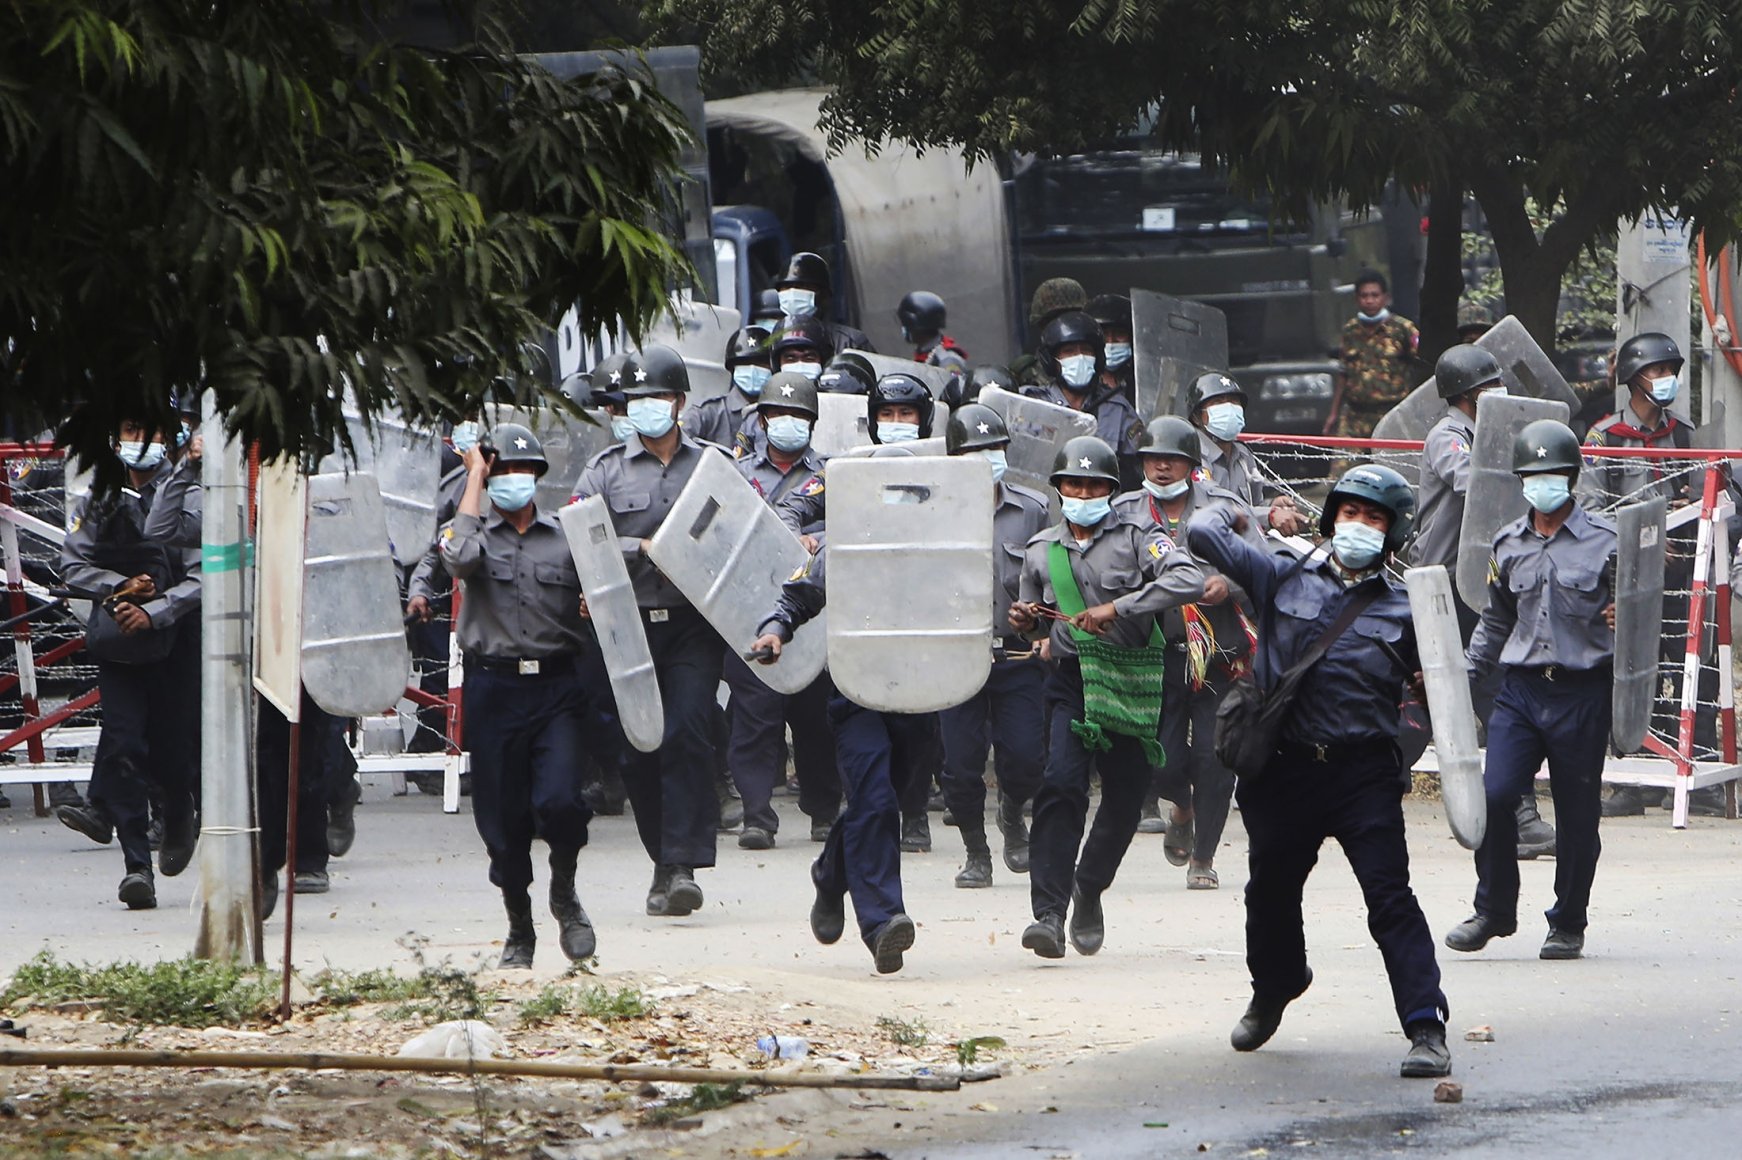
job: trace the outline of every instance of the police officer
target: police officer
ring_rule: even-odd
[[[1288,495],[1277,491],[1270,499],[1253,451],[1237,441],[1245,426],[1246,393],[1236,380],[1218,371],[1198,375],[1188,390],[1187,403],[1190,420],[1199,431],[1201,469],[1210,481],[1238,496],[1256,512],[1263,512],[1263,525],[1288,537],[1306,531],[1310,523]]]
[[[464,586],[457,632],[466,664],[467,745],[471,755],[474,819],[490,857],[490,880],[502,893],[510,924],[500,963],[503,968],[531,968],[536,940],[529,890],[533,877],[530,849],[535,830],[549,844],[550,911],[558,923],[563,953],[576,962],[593,954],[597,939],[574,886],[579,851],[586,844],[591,813],[581,793],[580,765],[585,743],[585,696],[579,672],[584,645],[579,578],[564,533],[555,517],[536,509],[536,480],[549,469],[540,441],[528,427],[507,422],[465,453],[467,484],[455,516],[438,537],[443,565]]]
[[[1390,313],[1387,280],[1377,270],[1367,269],[1356,274],[1357,315],[1343,326],[1339,356],[1341,369],[1324,433],[1349,438],[1368,438],[1381,417],[1406,396],[1414,385],[1420,335],[1413,322]]]
[[[1489,571],[1489,601],[1467,651],[1470,664],[1479,672],[1498,663],[1505,671],[1489,723],[1484,778],[1488,806],[1486,835],[1475,856],[1478,879],[1474,915],[1445,936],[1448,948],[1469,953],[1516,931],[1520,880],[1513,852],[1515,799],[1528,788],[1546,758],[1558,825],[1554,906],[1547,911],[1549,932],[1539,954],[1542,959],[1576,959],[1582,955],[1590,892],[1598,859],[1601,778],[1610,731],[1613,678],[1613,579],[1618,539],[1615,524],[1576,505],[1572,489],[1582,467],[1578,439],[1567,425],[1548,419],[1528,423],[1514,442],[1513,460],[1530,510],[1496,535]]]
[[[1086,292],[1077,280],[1065,276],[1044,280],[1033,292],[1029,309],[1027,335],[1038,346],[1039,336],[1053,319],[1066,312],[1084,310],[1088,300]],[[1036,353],[1020,355],[1008,369],[1018,385],[1044,387],[1050,380]]]
[[[829,349],[834,350],[855,350],[876,353],[864,331],[830,319],[833,289],[832,275],[828,263],[819,255],[808,251],[793,254],[775,283],[781,310],[788,319],[816,319],[826,327]]]
[[[155,908],[156,894],[149,840],[149,798],[161,794],[166,828],[157,868],[167,877],[179,875],[191,859],[198,831],[196,816],[199,768],[200,640],[200,552],[145,535],[157,494],[173,470],[159,428],[128,419],[120,427],[114,450],[126,472],[123,484],[114,494],[89,496],[79,504],[61,552],[62,578],[70,588],[92,594],[94,602],[86,633],[86,648],[96,663],[104,713],[86,809],[63,805],[56,810],[61,822],[103,843],[119,838],[125,871],[117,896],[130,910]]]
[[[991,886],[992,866],[985,825],[985,770],[989,747],[995,752],[995,777],[999,790],[997,822],[1002,835],[1002,857],[1008,870],[1022,874],[1029,866],[1029,839],[1022,812],[1040,786],[1045,750],[1044,700],[1045,670],[1034,645],[1012,632],[994,639],[994,661],[985,685],[969,701],[939,713],[944,759],[942,782],[945,801],[965,844],[967,861],[954,882],[959,889]],[[1001,415],[982,404],[968,404],[950,416],[945,433],[947,453],[952,456],[978,456],[992,464],[995,494],[993,534],[997,585],[994,589],[993,632],[1002,634],[1009,625],[1008,608],[1019,597],[1020,577],[1027,544],[1050,522],[1047,497],[1004,480],[1009,433]]]
[[[1398,1019],[1413,1043],[1400,1068],[1404,1077],[1441,1077],[1451,1071],[1444,1024],[1448,1011],[1428,926],[1410,886],[1402,795],[1407,787],[1398,750],[1399,703],[1406,684],[1420,697],[1414,628],[1407,596],[1383,574],[1385,560],[1407,543],[1416,504],[1409,483],[1389,468],[1363,464],[1343,474],[1326,498],[1319,531],[1330,540],[1329,552],[1290,562],[1243,540],[1238,513],[1225,507],[1195,515],[1187,532],[1192,549],[1244,590],[1261,616],[1255,667],[1258,685],[1268,689],[1333,632],[1326,652],[1303,681],[1262,777],[1240,779],[1236,793],[1249,841],[1246,942],[1254,996],[1230,1039],[1236,1051],[1254,1051],[1275,1034],[1287,1005],[1310,986],[1301,907],[1303,887],[1326,837],[1338,840],[1363,890],[1370,930],[1384,957]]]
[[[871,391],[878,376],[868,360],[854,352],[846,351],[835,354],[816,381],[818,393],[831,393],[865,395]]]
[[[1203,598],[1204,576],[1194,561],[1165,535],[1120,518],[1111,510],[1120,470],[1113,448],[1094,436],[1069,439],[1057,456],[1051,480],[1061,499],[1063,519],[1029,540],[1022,569],[1018,598],[1009,611],[1010,626],[1031,639],[1047,638],[1051,655],[1045,698],[1050,743],[1041,789],[1036,793],[1031,832],[1031,903],[1035,921],[1024,930],[1022,946],[1047,959],[1065,955],[1065,915],[1070,906],[1070,942],[1082,955],[1095,954],[1105,940],[1101,895],[1112,883],[1135,830],[1152,765],[1161,763],[1157,741],[1163,664],[1156,619],[1165,609]],[[1101,774],[1102,796],[1094,829],[1081,851],[1092,768]]]
[[[1109,387],[1117,390],[1135,406],[1133,326],[1132,303],[1127,295],[1103,294],[1090,300],[1084,309],[1101,327],[1104,340],[1104,371],[1101,380]]]
[[[811,820],[811,839],[823,841],[841,808],[841,790],[833,737],[827,725],[827,707],[832,688],[825,674],[801,692],[790,695],[777,692],[755,676],[742,658],[729,650],[724,661],[724,679],[730,688],[728,764],[743,801],[744,827],[737,844],[746,849],[764,850],[774,845],[780,822],[772,804],[772,792],[782,778],[785,732],[790,729],[801,811]],[[771,507],[786,494],[820,479],[824,462],[809,444],[817,413],[817,386],[801,375],[785,372],[770,378],[753,408],[753,417],[761,429],[760,451],[740,452],[734,466]]]
[[[801,374],[813,382],[817,380],[826,364],[830,362],[836,350],[829,328],[815,317],[786,318],[772,336],[769,349],[773,371],[789,371]]]
[[[928,291],[909,291],[898,304],[896,314],[904,339],[914,347],[913,361],[945,369],[960,377],[965,377],[968,370],[966,354],[944,330],[947,317],[946,303],[939,295]]]
[[[1206,579],[1202,600],[1163,611],[1160,622],[1167,651],[1159,740],[1165,756],[1151,791],[1173,803],[1172,817],[1165,828],[1164,853],[1170,864],[1186,867],[1187,889],[1216,890],[1220,881],[1213,864],[1230,809],[1235,777],[1216,757],[1213,742],[1217,709],[1233,678],[1249,670],[1255,630],[1243,595],[1207,563],[1198,561]],[[1249,507],[1235,494],[1197,476],[1200,466],[1199,432],[1182,417],[1166,416],[1150,421],[1139,449],[1144,475],[1142,487],[1115,499],[1114,516],[1163,534],[1175,544],[1185,544],[1184,530],[1196,512],[1228,507],[1244,518],[1245,537],[1261,550],[1265,546]]]
[[[647,545],[705,454],[724,454],[722,449],[695,441],[675,421],[689,387],[687,369],[678,351],[654,344],[631,358],[623,370],[629,416],[636,432],[624,444],[607,449],[587,466],[577,485],[576,499],[603,496],[623,550],[642,616],[664,706],[664,737],[656,753],[626,752],[624,774],[642,843],[656,868],[645,906],[650,915],[682,917],[702,906],[703,896],[693,871],[715,865],[715,827],[720,811],[713,784],[715,767],[712,733],[715,693],[722,671],[723,643],[703,617],[646,557]]]
[[[354,834],[353,810],[359,795],[356,761],[348,743],[349,721],[323,711],[305,691],[302,695],[299,724],[297,797],[298,825],[290,885],[296,894],[325,894],[330,888],[329,859],[347,854]],[[263,920],[272,915],[279,897],[278,872],[286,865],[291,723],[274,705],[261,698],[258,702],[256,741],[257,810],[260,829],[259,858]]]
[[[1007,368],[994,364],[980,364],[971,369],[963,387],[963,403],[978,401],[981,391],[988,386],[996,387],[1007,392],[1015,393],[1017,389],[1016,382]]]
[[[1024,394],[1096,416],[1098,436],[1116,451],[1121,467],[1121,478],[1127,487],[1135,487],[1141,474],[1136,461],[1136,447],[1144,425],[1125,395],[1101,382],[1105,367],[1105,341],[1100,326],[1084,311],[1069,311],[1054,318],[1043,330],[1038,355],[1048,380],[1046,386],[1024,388]]]
[[[727,344],[724,361],[733,383],[725,393],[691,405],[685,411],[680,424],[692,438],[735,450],[742,446],[752,446],[761,427],[749,413],[771,374],[771,333],[759,327],[748,327],[734,332]]]

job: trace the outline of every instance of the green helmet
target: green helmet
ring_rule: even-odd
[[[1570,471],[1576,479],[1582,461],[1579,441],[1573,431],[1565,424],[1553,419],[1539,419],[1526,425],[1516,437],[1513,447],[1513,472],[1520,475]]]
[[[1201,444],[1197,428],[1185,419],[1177,416],[1163,416],[1150,421],[1138,446],[1138,455],[1172,456],[1188,459],[1194,466],[1201,465]]]
[[[1120,481],[1118,457],[1112,447],[1098,437],[1085,435],[1069,439],[1056,456],[1050,479],[1051,484],[1056,488],[1061,478],[1095,479],[1111,481],[1117,488]]]
[[[1032,297],[1029,318],[1030,327],[1040,328],[1054,316],[1067,310],[1080,310],[1087,305],[1088,298],[1082,285],[1074,279],[1066,277],[1046,279],[1036,289]]]
[[[753,410],[759,411],[770,408],[792,409],[805,412],[814,421],[819,414],[817,385],[801,373],[784,371],[773,375],[767,380],[759,397],[752,406]]]
[[[536,475],[541,476],[548,472],[549,465],[540,440],[532,430],[520,423],[508,422],[497,426],[480,438],[478,447],[495,464],[531,463],[537,468]]]
[[[623,394],[628,398],[670,393],[682,395],[689,392],[689,382],[686,363],[681,354],[669,346],[654,344],[632,355],[623,366]]]
[[[1496,358],[1486,350],[1472,344],[1459,344],[1447,348],[1437,361],[1435,372],[1436,389],[1441,399],[1452,400],[1471,391],[1500,382],[1502,378],[1501,368]]]
[[[976,403],[968,403],[950,415],[945,432],[946,453],[953,456],[967,452],[1005,447],[1011,440],[1004,418],[988,406]]]
[[[1493,321],[1491,313],[1487,307],[1471,300],[1464,300],[1458,306],[1456,329],[1460,334],[1466,330],[1475,329],[1486,331],[1492,327]]]
[[[1330,536],[1333,531],[1339,500],[1350,498],[1361,499],[1381,506],[1391,513],[1392,518],[1385,537],[1385,551],[1398,552],[1408,540],[1414,528],[1416,501],[1414,489],[1403,476],[1393,469],[1379,465],[1363,464],[1346,471],[1327,495],[1319,523],[1321,536]]]
[[[1190,386],[1187,399],[1188,413],[1194,416],[1206,404],[1230,397],[1244,406],[1247,401],[1246,393],[1239,383],[1227,375],[1220,372],[1208,372],[1197,377]]]

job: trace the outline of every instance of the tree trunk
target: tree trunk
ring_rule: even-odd
[[[1479,166],[1469,173],[1470,188],[1485,212],[1500,265],[1507,311],[1517,317],[1545,352],[1552,354],[1556,344],[1556,320],[1561,278],[1570,262],[1571,255],[1560,261],[1557,253],[1546,254],[1529,218],[1526,191],[1516,178],[1503,170]]]
[[[1461,246],[1463,209],[1462,181],[1446,179],[1434,183],[1430,192],[1427,248],[1423,272],[1418,323],[1421,334],[1421,358],[1431,366],[1442,352],[1457,341],[1456,331],[1458,304],[1464,289]]]

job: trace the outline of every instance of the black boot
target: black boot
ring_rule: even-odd
[[[148,866],[142,870],[134,871],[127,874],[120,883],[118,891],[118,899],[130,910],[154,909],[157,905],[153,875]]]
[[[1104,942],[1104,918],[1101,903],[1101,894],[1097,891],[1085,891],[1079,887],[1074,887],[1069,926],[1069,936],[1071,944],[1081,955],[1090,956],[1098,952]]]
[[[327,840],[329,855],[334,858],[345,856],[353,845],[355,837],[354,810],[361,796],[360,785],[353,776],[347,780],[336,801],[330,803],[328,813]]]
[[[1449,1075],[1452,1069],[1444,1024],[1436,1019],[1424,1019],[1412,1023],[1406,1030],[1413,1044],[1400,1067],[1400,1076],[1407,1078],[1437,1078]]]
[[[932,846],[928,815],[922,812],[903,817],[899,850],[904,853],[930,853]]]
[[[499,963],[500,969],[530,969],[533,963],[536,940],[530,897],[522,893],[518,898],[511,898],[504,894],[504,903],[509,919],[509,928]]]
[[[158,870],[166,877],[176,877],[189,865],[197,844],[199,830],[198,821],[193,809],[191,800],[186,800],[176,809],[165,811],[164,834],[158,853]]]
[[[1066,941],[1063,917],[1056,914],[1048,914],[1037,919],[1026,928],[1022,936],[1021,945],[1026,949],[1032,950],[1040,957],[1050,959],[1062,959],[1065,955]]]
[[[55,807],[54,815],[62,824],[99,844],[108,845],[113,841],[114,829],[112,821],[105,812],[94,806],[77,806],[68,805]]]
[[[1231,1044],[1236,1051],[1247,1052],[1258,1049],[1272,1037],[1279,1026],[1286,1007],[1310,986],[1313,978],[1312,971],[1307,968],[1305,982],[1296,996],[1285,999],[1261,999],[1255,994],[1231,1036]]]
[[[1023,819],[1021,802],[1000,794],[998,806],[997,819],[1003,842],[1002,857],[1007,869],[1014,873],[1027,873],[1029,868],[1030,853],[1028,829]]]
[[[594,955],[596,948],[595,931],[578,897],[575,885],[578,852],[573,849],[551,848],[549,864],[552,875],[549,890],[549,906],[551,914],[559,924],[561,949],[570,960],[578,962]]]
[[[1516,810],[1518,838],[1517,843],[1517,857],[1521,860],[1530,860],[1542,856],[1554,856],[1556,847],[1556,836],[1554,828],[1541,818],[1535,793],[1528,793],[1520,797]]]

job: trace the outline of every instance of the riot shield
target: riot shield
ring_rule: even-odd
[[[394,555],[403,567],[419,561],[435,537],[437,498],[440,479],[441,443],[435,434],[410,428],[395,412],[375,415],[369,425],[347,404],[344,418],[355,453],[355,463],[348,463],[342,450],[324,457],[317,468],[320,474],[342,473],[348,470],[372,474],[386,512],[386,524]]]
[[[1488,566],[1494,537],[1502,527],[1524,514],[1525,506],[1520,479],[1512,471],[1513,444],[1519,432],[1531,421],[1547,418],[1565,423],[1570,415],[1566,403],[1490,392],[1481,395],[1470,455],[1471,466],[1459,539],[1457,562],[1457,588],[1465,603],[1479,614],[1487,605]]]
[[[869,443],[866,396],[826,393],[818,396],[819,417],[813,427],[811,445],[818,454],[826,458]]]
[[[533,430],[542,443],[549,469],[538,481],[536,500],[542,510],[557,511],[570,502],[581,474],[591,459],[613,443],[609,415],[602,409],[585,409],[586,418],[576,418],[553,407],[534,410],[491,406],[485,408],[484,416],[492,427],[509,422],[521,423]]]
[[[1220,309],[1135,287],[1130,291],[1133,327],[1133,372],[1137,409],[1143,416],[1185,415],[1188,387],[1199,375],[1213,371],[1226,371],[1230,363],[1226,317]]]
[[[999,414],[1004,420],[1010,436],[1006,476],[1011,482],[1049,494],[1051,472],[1058,452],[1069,439],[1082,435],[1096,435],[1099,426],[1094,415],[989,386],[982,390],[979,401]]]
[[[663,575],[685,595],[720,634],[728,648],[741,652],[754,638],[763,618],[774,609],[782,584],[809,560],[805,549],[763,499],[723,455],[705,454],[651,541],[647,554]],[[795,693],[809,686],[824,669],[826,657],[826,627],[820,619],[801,626],[775,665],[750,664],[750,671],[779,693]]]
[[[664,344],[676,350],[684,357],[691,391],[686,405],[725,394],[731,384],[731,377],[723,362],[726,346],[732,335],[741,325],[739,312],[733,309],[681,297],[673,301],[671,313],[660,318],[647,333],[643,345]]]
[[[906,442],[898,445],[915,457],[947,456],[947,443],[943,436],[935,436],[931,438]],[[865,443],[840,453],[840,458],[868,458],[880,449],[878,444]]]
[[[846,458],[831,464],[825,503],[830,534],[827,549],[828,665],[837,688],[854,702],[880,712],[929,713],[965,702],[984,685],[991,663],[993,588],[993,495],[989,463],[977,458]]]
[[[1614,672],[1611,741],[1616,754],[1638,752],[1647,734],[1659,679],[1659,650],[1662,631],[1667,502],[1662,496],[1621,507],[1615,514],[1618,531],[1615,590]]]
[[[1514,316],[1508,315],[1474,343],[1493,354],[1501,366],[1503,379],[1510,395],[1562,402],[1570,415],[1582,406],[1576,394],[1554,366],[1551,360]],[[1447,404],[1439,398],[1436,380],[1430,377],[1387,413],[1374,428],[1374,438],[1420,440],[1445,413]]]
[[[663,701],[636,598],[604,497],[592,496],[560,509],[558,516],[573,556],[616,702],[618,715],[626,738],[639,752],[652,753],[660,747],[664,731]]]
[[[942,399],[952,374],[948,369],[893,356],[861,351],[851,351],[868,361],[878,377],[894,373],[912,374],[928,387],[934,399]]]
[[[1481,845],[1486,825],[1486,797],[1466,660],[1449,577],[1443,565],[1408,569],[1405,576],[1432,724],[1444,807],[1453,834],[1464,847],[1473,850]]]
[[[304,688],[322,709],[339,717],[352,718],[384,713],[403,697],[412,666],[399,603],[399,574],[389,543],[386,509],[372,474],[355,472],[314,475],[307,480],[307,518],[303,557],[301,676]]]

